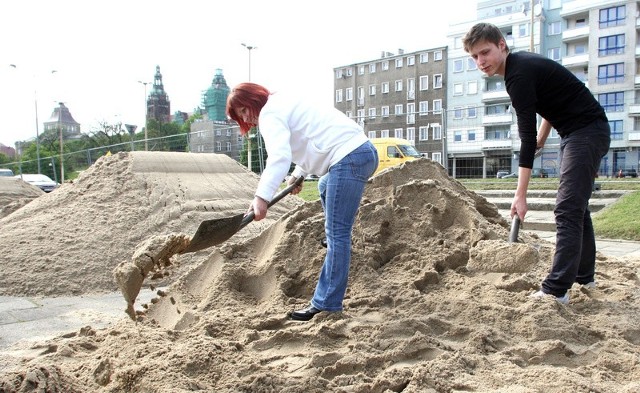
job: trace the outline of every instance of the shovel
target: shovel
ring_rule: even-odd
[[[225,241],[254,220],[255,213],[252,211],[245,215],[244,213],[228,217],[203,221],[198,228],[189,245],[186,249],[180,252],[181,254],[199,251],[219,244]],[[300,176],[295,183],[284,189],[274,196],[272,200],[267,204],[269,208],[290,193],[304,181],[304,177]]]

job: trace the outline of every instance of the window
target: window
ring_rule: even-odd
[[[381,109],[381,114],[383,118],[389,117],[389,106],[382,106]]]
[[[336,92],[335,98],[336,102],[342,102],[343,98],[343,90],[341,89],[337,89]]]
[[[610,93],[598,94],[598,99],[599,103],[604,107],[605,112],[620,112],[624,111],[624,92],[614,92]]]
[[[463,47],[462,44],[462,37],[460,36],[456,36],[458,37],[454,37],[454,48],[457,49],[461,49]]]
[[[560,21],[555,21],[557,22],[552,22],[548,24],[547,30],[548,36],[561,34],[561,25]]]
[[[611,139],[614,140],[622,140],[623,138],[623,121],[621,120],[616,120],[612,121],[609,121],[610,128],[611,132]]]
[[[468,130],[467,135],[467,140],[470,141],[475,141],[476,139],[476,131],[474,130]]]
[[[394,110],[395,108],[395,114],[398,115],[402,115],[403,113],[403,105],[401,104],[396,104]]]
[[[396,81],[395,82],[395,91],[398,92],[403,90],[403,82],[402,80],[398,80]]]
[[[424,141],[428,140],[428,127],[426,126],[423,126],[419,127],[419,139],[420,141]]]
[[[388,61],[384,61],[380,64],[382,65],[382,69],[383,71],[387,71],[389,68],[389,61],[387,60]]]
[[[377,112],[375,107],[373,108],[369,108],[368,110],[369,118],[371,119],[375,119],[376,117],[376,112]]]
[[[441,61],[443,57],[442,55],[442,51],[438,50],[440,51],[434,51],[434,61]]]
[[[217,129],[216,132],[216,136],[221,136],[222,134],[221,130],[219,129]]]
[[[518,29],[519,37],[524,37],[529,36],[529,24],[527,23],[523,24],[518,25]]]
[[[428,90],[428,75],[424,75],[426,76],[420,76],[419,79],[419,87],[421,91],[426,90]]]
[[[428,114],[428,101],[423,101],[419,102],[419,114],[423,116]]]
[[[370,96],[374,96],[376,93],[376,86],[375,84],[373,85],[369,85],[369,94]]]
[[[381,130],[381,138],[388,138],[389,136],[389,130]]]
[[[429,57],[428,53],[421,53],[420,56],[420,63],[427,63],[429,58]]]
[[[415,103],[408,103],[407,106],[407,124],[415,124]]]
[[[586,27],[587,25],[586,19],[582,18],[581,19],[577,19],[575,22],[575,28],[577,28]]]
[[[462,140],[462,132],[460,131],[454,131],[454,142],[461,142]]]
[[[399,138],[403,139],[403,129],[401,128],[398,128],[394,129],[394,136],[395,138]]]
[[[383,94],[385,94],[389,93],[389,82],[383,82],[381,85],[381,90]]]
[[[548,49],[548,52],[547,57],[555,61],[559,61],[560,59],[560,48],[558,47],[554,48],[552,48]]]
[[[508,127],[506,128],[500,129],[486,128],[485,133],[485,139],[488,140],[500,140],[509,139],[510,137],[510,131]]]
[[[216,142],[216,151],[222,151],[222,147],[221,142],[217,141],[219,142]]]
[[[410,144],[415,145],[415,128],[413,127],[408,127],[407,129],[406,138],[410,143]]]
[[[454,114],[453,118],[456,119],[462,119],[463,114],[463,110],[462,107],[455,107],[454,110]]]
[[[468,57],[467,60],[467,69],[468,71],[477,70],[477,65],[474,59],[470,57]]]
[[[336,70],[336,79],[342,78],[343,75],[342,70],[341,68],[340,70]]]
[[[463,59],[455,59],[453,62],[453,72],[455,73],[464,71],[463,70]]]
[[[433,89],[442,88],[442,74],[434,74],[433,77]]]
[[[411,78],[407,79],[407,99],[411,99],[409,100],[415,99],[415,80],[414,78]]]
[[[345,91],[345,100],[348,101],[352,101],[353,99],[353,88],[346,88]]]
[[[395,61],[395,67],[398,68],[402,68],[403,66],[403,58],[396,58]]]
[[[433,132],[433,140],[438,140],[442,139],[442,129],[440,124],[436,123],[432,124],[431,125]]]
[[[599,15],[599,26],[601,29],[614,26],[623,25],[626,17],[626,10],[624,5],[609,8],[601,9]]]
[[[352,119],[353,117],[353,112],[351,111],[346,111],[345,114],[348,118]]]
[[[344,70],[346,71],[345,72],[346,76],[351,76],[353,75],[352,68],[348,68]]]
[[[231,142],[226,142],[226,151],[231,151]]]
[[[574,54],[577,55],[587,53],[587,46],[584,44],[576,44],[574,48]]]
[[[438,152],[433,152],[432,155],[432,161],[436,162],[442,165],[442,153]]]
[[[453,86],[453,94],[454,96],[458,96],[463,94],[463,84],[461,83],[454,83]]]
[[[624,34],[620,34],[618,35],[608,36],[599,38],[599,45],[598,52],[599,56],[605,56],[609,55],[624,54],[625,38]]]
[[[469,81],[467,85],[467,95],[473,95],[477,94],[478,90],[478,82],[476,81]]]
[[[624,63],[617,63],[615,64],[602,65],[598,67],[598,84],[601,85],[607,84],[620,83],[624,82]]]
[[[364,75],[365,73],[365,67],[364,65],[360,65],[358,68],[358,74],[360,75]]]
[[[375,139],[376,137],[376,131],[368,131],[367,134],[368,138],[371,139]]]
[[[467,108],[467,117],[470,118],[476,118],[477,116],[477,109],[475,106],[471,106]]]
[[[369,72],[371,73],[375,73],[376,71],[376,63],[371,63],[373,64],[369,64]]]
[[[440,99],[437,99],[433,100],[432,106],[434,114],[438,114],[442,113],[442,100]]]
[[[406,58],[407,66],[414,66],[415,64],[415,57],[413,56],[409,56]]]

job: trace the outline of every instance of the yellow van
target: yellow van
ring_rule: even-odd
[[[404,162],[421,158],[420,154],[407,140],[399,138],[374,138],[370,140],[373,143],[377,150],[379,158],[379,165],[374,175],[387,168],[400,164]]]

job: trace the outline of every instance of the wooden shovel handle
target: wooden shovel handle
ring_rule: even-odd
[[[270,207],[292,192],[294,189],[302,184],[304,180],[304,176],[301,176],[296,179],[296,182],[287,187],[275,195],[272,199],[267,206]],[[238,229],[241,229],[247,225],[254,220],[255,214],[253,210],[247,214],[243,219]]]

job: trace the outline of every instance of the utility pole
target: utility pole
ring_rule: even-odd
[[[63,102],[59,102],[58,126],[59,134],[60,154],[59,152],[60,168],[61,173],[60,178],[60,183],[63,184],[65,179],[64,174],[63,150],[64,145],[63,144],[63,132],[61,123],[61,119],[62,109],[64,105]]]
[[[144,112],[145,116],[145,120],[144,125],[145,123],[144,129],[145,147],[145,151],[148,151],[148,146],[147,115],[147,84],[149,84],[152,82],[144,82],[139,80],[138,83],[143,84],[144,86],[144,106],[145,110]]]

